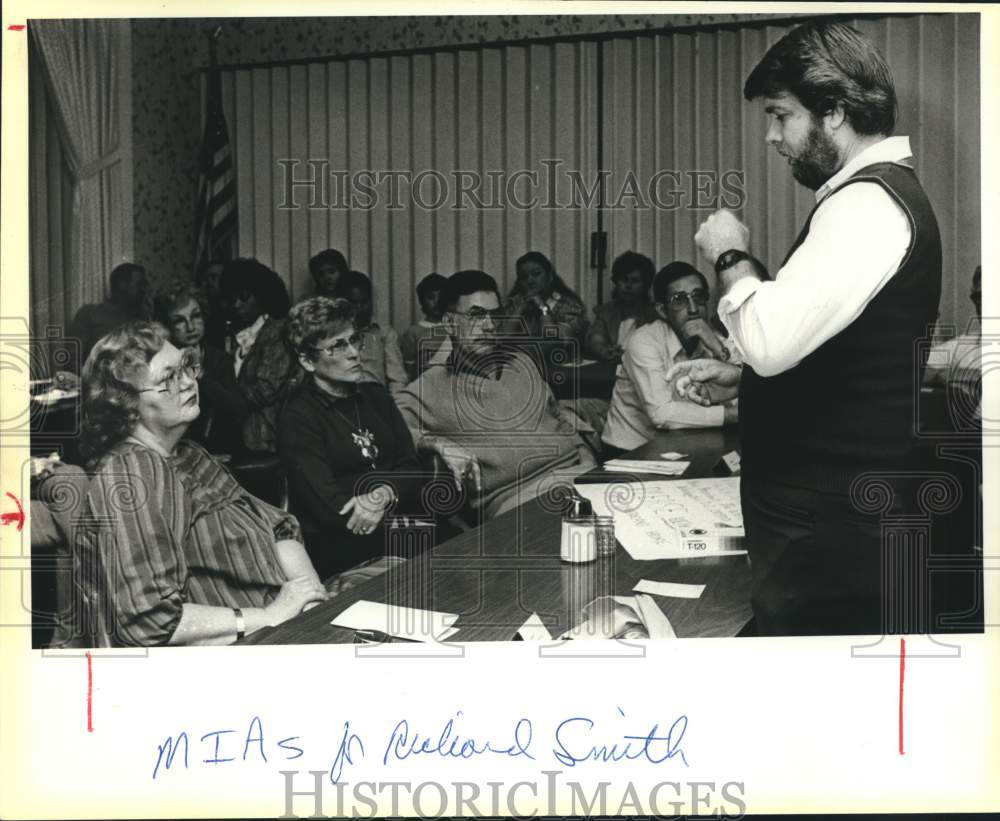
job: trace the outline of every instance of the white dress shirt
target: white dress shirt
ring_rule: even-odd
[[[658,429],[699,428],[720,427],[724,424],[725,408],[721,405],[704,407],[686,399],[674,397],[672,384],[665,379],[666,372],[676,363],[687,359],[682,344],[671,328],[663,321],[654,321],[635,329],[628,337],[602,436],[604,442],[627,451],[640,446],[653,436]],[[732,361],[739,362],[738,353],[734,351],[731,340],[720,339],[732,354]]]
[[[862,151],[816,192],[817,205],[807,237],[772,281],[762,282],[751,276],[738,280],[720,301],[717,311],[745,361],[762,377],[774,376],[791,368],[854,321],[899,268],[908,251],[912,239],[910,226],[902,207],[876,182],[853,183],[835,196],[828,196],[860,169],[873,163],[898,161],[911,155],[908,137],[889,137]]]

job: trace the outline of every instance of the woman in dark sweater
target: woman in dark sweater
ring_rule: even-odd
[[[278,420],[278,451],[288,477],[292,508],[301,519],[307,550],[323,578],[385,553],[387,514],[391,513],[419,513],[423,477],[409,430],[384,385],[363,381],[359,350],[363,340],[354,325],[354,307],[345,300],[314,297],[297,304],[289,314],[288,337],[296,348],[306,377],[299,389],[289,398]]]

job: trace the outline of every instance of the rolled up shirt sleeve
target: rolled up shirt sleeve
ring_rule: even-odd
[[[814,212],[808,235],[771,282],[748,278],[738,280],[719,302],[718,311],[744,361],[762,376],[773,376],[788,370],[853,322],[900,267],[913,241],[910,223],[901,206],[876,182],[855,182],[833,192]]]
[[[662,353],[640,337],[633,334],[628,341],[622,364],[634,386],[645,411],[651,422],[657,428],[670,429],[700,427],[721,427],[724,423],[725,411],[723,406],[703,407],[687,400],[674,398],[671,384],[667,382],[665,364]]]

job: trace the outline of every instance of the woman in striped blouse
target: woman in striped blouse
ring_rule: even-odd
[[[258,629],[287,620],[327,595],[303,546],[296,518],[251,496],[201,446],[182,438],[199,413],[197,354],[182,352],[170,343],[166,330],[156,323],[130,323],[101,339],[88,358],[83,373],[85,405],[81,446],[95,471],[87,498],[87,524],[82,528],[76,552],[84,573],[77,579],[96,579],[110,599],[111,624],[102,623],[97,631],[103,644],[133,646],[228,643]]]

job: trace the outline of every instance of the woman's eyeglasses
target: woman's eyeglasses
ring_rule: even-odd
[[[184,351],[177,367],[167,369],[164,376],[151,387],[140,389],[139,393],[151,391],[175,395],[180,391],[181,381],[185,376],[192,380],[197,381],[202,376],[202,367],[199,352],[194,348]]]
[[[700,306],[707,304],[709,300],[709,292],[703,288],[698,288],[690,292],[679,291],[672,294],[667,297],[667,302],[670,306],[675,308],[683,306],[687,304],[689,300]]]
[[[328,357],[338,357],[346,355],[349,347],[353,347],[356,351],[360,352],[364,348],[365,342],[365,338],[363,334],[356,332],[349,337],[335,340],[332,344],[321,348],[316,346],[311,349],[315,352],[322,354]]]

